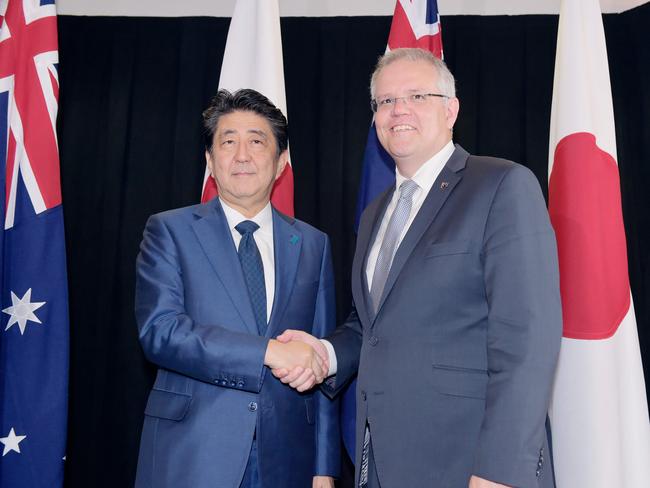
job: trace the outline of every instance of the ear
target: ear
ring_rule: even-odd
[[[447,100],[446,111],[446,115],[447,125],[448,129],[452,129],[457,119],[459,111],[459,99],[455,97]]]
[[[279,156],[278,161],[276,172],[275,179],[276,180],[281,176],[288,161],[289,153],[288,155],[288,150],[284,150]]]
[[[212,158],[210,153],[207,149],[205,152],[206,165],[212,177],[213,176],[214,177],[212,162]]]

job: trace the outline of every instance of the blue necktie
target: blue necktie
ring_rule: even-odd
[[[390,218],[377,258],[370,290],[370,294],[375,313],[377,312],[380,301],[397,248],[398,239],[401,234],[410,215],[412,204],[412,199],[415,192],[419,187],[413,180],[405,180],[399,187],[400,194],[395,208]]]
[[[254,239],[253,234],[260,226],[253,221],[245,220],[234,227],[242,236],[238,249],[238,254],[248,291],[258,330],[261,335],[265,335],[267,324],[267,313],[266,294],[263,265],[260,253]]]

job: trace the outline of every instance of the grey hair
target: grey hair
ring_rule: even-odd
[[[387,66],[399,60],[418,61],[423,61],[431,64],[438,76],[437,86],[440,93],[450,98],[456,98],[455,78],[443,61],[435,56],[429,51],[418,48],[399,48],[394,50],[390,51],[379,57],[376,67],[371,77],[370,86],[371,99],[375,98],[376,81],[381,71]]]

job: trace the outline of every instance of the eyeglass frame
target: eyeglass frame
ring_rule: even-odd
[[[378,109],[383,106],[394,106],[398,100],[402,100],[406,105],[413,103],[416,99],[413,97],[436,97],[448,99],[451,98],[447,95],[435,93],[414,93],[409,95],[400,97],[387,97],[381,101],[385,102],[380,105],[378,104],[377,99],[372,99],[370,102],[370,106],[373,113],[377,113]],[[394,100],[391,102],[386,102],[389,100]]]

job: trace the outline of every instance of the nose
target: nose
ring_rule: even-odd
[[[238,144],[238,146],[235,155],[235,160],[238,162],[245,162],[249,160],[249,153],[248,148],[246,144]]]
[[[394,102],[391,108],[391,115],[399,115],[404,114],[409,112],[410,108],[406,97],[396,97]]]

